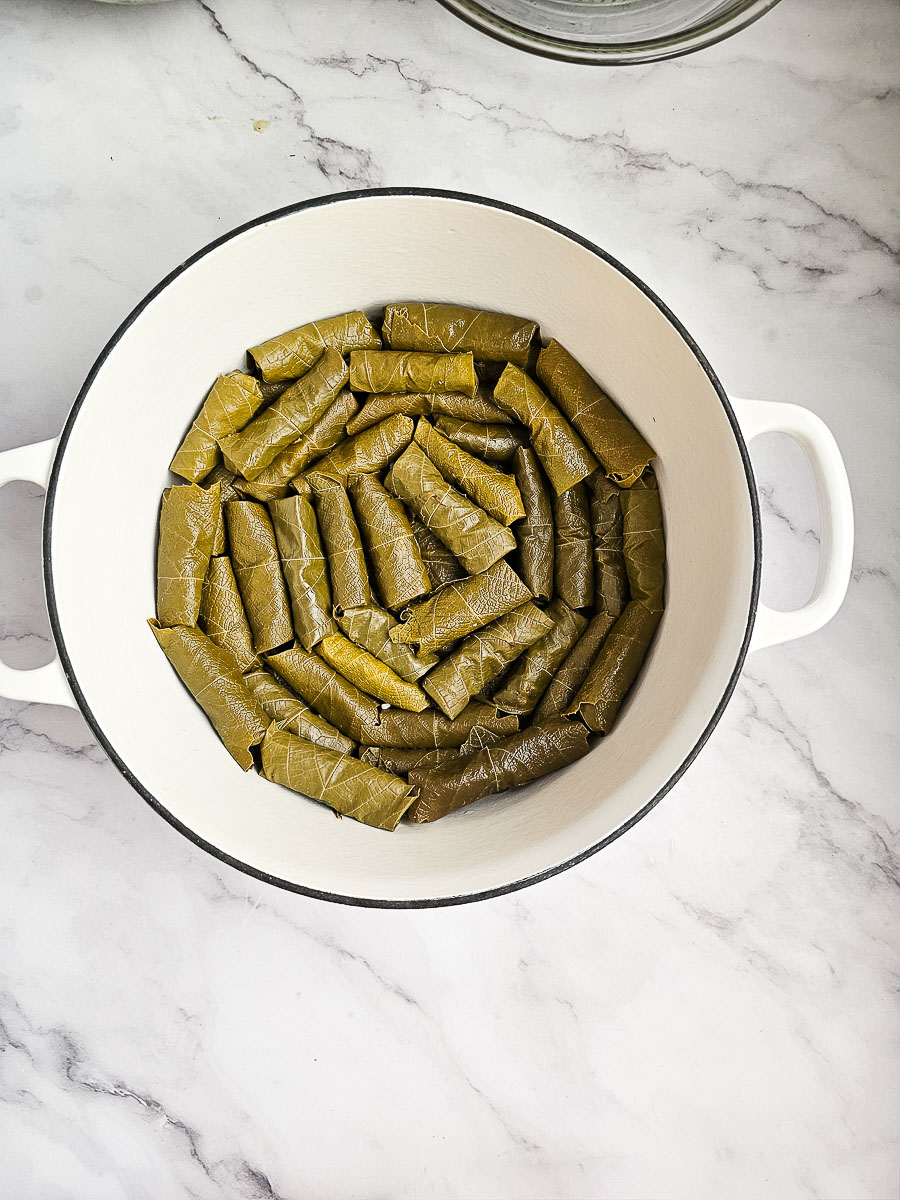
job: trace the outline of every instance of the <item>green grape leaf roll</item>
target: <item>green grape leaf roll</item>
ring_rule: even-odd
[[[224,647],[217,646],[198,628],[179,626],[162,629],[156,621],[149,621],[151,629],[167,657],[188,689],[206,714],[228,751],[246,772],[253,764],[251,749],[261,743],[270,723],[267,715],[246,684],[233,654]]]
[[[387,344],[393,349],[440,352],[471,351],[477,359],[502,363],[511,362],[525,368],[532,359],[538,336],[538,322],[515,316],[440,302],[408,302],[385,305],[383,331]]]
[[[381,339],[364,313],[356,311],[302,325],[247,350],[248,357],[266,382],[274,383],[296,379],[308,371],[327,349],[333,349],[342,355],[354,349],[378,349],[381,345]]]
[[[655,456],[654,451],[620,409],[616,406],[578,362],[554,339],[539,354],[536,368],[538,377],[555,401],[579,432],[602,465],[607,476],[620,486],[629,488]]]
[[[272,726],[262,742],[262,772],[265,778],[325,804],[341,814],[373,827],[392,831],[414,799],[415,793],[405,781],[355,757],[337,752]]]
[[[350,353],[350,388],[355,392],[379,393],[418,392],[424,393],[455,392],[474,397],[477,389],[477,379],[472,354],[437,354],[387,350],[359,350]]]
[[[575,723],[557,719],[538,725],[532,725],[462,760],[459,764],[433,769],[411,769],[408,782],[418,790],[418,798],[409,811],[410,820],[416,823],[436,820],[480,798],[535,781],[583,757],[588,751],[587,730]]]
[[[157,616],[161,626],[197,626],[203,586],[214,545],[221,506],[220,488],[217,484],[208,489],[193,485],[181,485],[165,489],[160,512],[157,557]]]

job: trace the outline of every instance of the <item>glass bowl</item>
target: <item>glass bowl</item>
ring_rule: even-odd
[[[780,0],[439,0],[447,8],[474,27],[517,48],[548,57],[582,63],[613,65],[656,61],[687,54],[729,37],[773,8]]]

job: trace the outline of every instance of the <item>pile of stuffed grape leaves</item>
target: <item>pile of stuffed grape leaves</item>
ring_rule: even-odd
[[[389,303],[376,319],[358,310],[308,323],[247,350],[247,367],[218,377],[169,464],[179,481],[162,492],[157,553],[157,614],[150,624],[159,645],[239,766],[374,828],[394,830],[404,816],[414,824],[437,820],[484,797],[533,782],[578,760],[608,735],[641,669],[663,615],[666,573],[663,510],[652,448],[619,407],[557,340],[543,344],[536,321],[444,302]]]

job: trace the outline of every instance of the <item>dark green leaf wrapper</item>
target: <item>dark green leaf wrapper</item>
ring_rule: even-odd
[[[396,748],[419,748],[458,747],[464,743],[476,725],[503,735],[512,734],[518,727],[518,718],[507,714],[501,714],[492,706],[473,701],[453,720],[431,708],[419,713],[406,712],[394,708],[382,709],[379,722],[365,725],[360,729],[360,744]]]
[[[333,617],[330,586],[314,508],[308,494],[298,494],[269,502],[268,506],[272,521],[281,565],[291,603],[294,633],[305,649],[310,650],[327,635],[338,631]]]
[[[507,463],[511,461],[517,449],[527,444],[527,432],[520,427],[494,423],[483,423],[440,416],[435,423],[437,429],[458,446],[471,454],[488,462]]]
[[[252,634],[243,606],[231,562],[226,555],[210,558],[208,571],[203,584],[199,617],[199,627],[215,644],[228,650],[233,654],[241,671],[246,671],[256,659]]]
[[[533,722],[539,723],[564,714],[585,681],[607,636],[615,623],[616,618],[604,611],[593,616],[582,634],[557,670],[533,713]]]
[[[464,577],[466,573],[455,556],[426,525],[421,522],[414,514],[410,514],[410,526],[419,549],[431,583],[431,591],[435,591],[449,583]]]
[[[163,627],[180,625],[195,626],[198,622],[203,585],[214,545],[221,506],[220,488],[217,484],[208,489],[193,485],[181,485],[165,489],[161,504],[157,558],[157,618]]]
[[[589,608],[594,602],[594,575],[593,542],[587,488],[581,483],[555,497],[554,506],[554,591],[573,609]]]
[[[632,485],[655,456],[655,452],[579,363],[554,339],[546,347],[540,351],[537,363],[537,375],[555,401],[580,433],[599,461],[608,477],[625,489]]]
[[[363,312],[355,311],[295,328],[248,350],[248,357],[258,370],[266,382],[278,382],[296,379],[309,370],[327,349],[331,348],[343,355],[355,349],[376,349],[381,347],[381,339]]]
[[[440,650],[458,638],[464,637],[531,599],[533,594],[503,559],[485,571],[448,585],[432,596],[412,607],[407,620],[391,630],[391,639],[399,642],[418,645],[425,652]]]
[[[532,782],[583,757],[588,752],[587,731],[575,723],[557,719],[541,725],[532,725],[466,759],[457,766],[430,770],[414,769],[409,772],[409,782],[419,792],[419,797],[409,811],[410,819],[416,823],[436,820],[484,796],[497,793]]]
[[[251,482],[240,479],[239,486],[243,493],[265,502],[283,497],[288,494],[289,485],[300,473],[345,440],[345,423],[360,409],[351,392],[345,389],[340,392],[336,398],[309,430],[278,455],[269,466]]]
[[[519,658],[512,672],[492,700],[500,710],[526,716],[532,712],[547,689],[556,671],[587,627],[587,619],[571,609],[557,596],[546,609],[546,614],[553,621],[553,628]]]
[[[341,753],[355,753],[356,743],[337,729],[296,696],[268,671],[260,666],[244,674],[245,682],[266,713],[279,728]]]
[[[392,831],[414,798],[414,791],[406,782],[352,756],[339,753],[272,726],[262,742],[262,772],[265,778],[328,805],[338,813],[376,828]]]
[[[517,565],[523,579],[536,598],[546,601],[554,595],[554,534],[553,507],[546,481],[535,452],[528,448],[520,448],[515,451],[514,464],[515,475],[525,511],[525,517],[514,529],[518,547]]]
[[[618,618],[628,600],[628,582],[623,550],[622,513],[620,502],[620,490],[599,471],[587,481],[591,492],[590,505],[593,539],[595,611]]]
[[[429,673],[423,684],[425,690],[448,717],[456,717],[471,699],[479,694],[506,666],[517,658],[529,647],[552,630],[553,620],[529,601],[469,636]]]
[[[380,711],[378,703],[347,680],[319,656],[296,646],[267,657],[268,664],[288,686],[314,710],[354,742],[369,741],[359,736],[363,730],[378,723]]]
[[[425,768],[442,767],[458,761],[462,752],[455,748],[411,749],[370,746],[360,747],[360,756],[361,760],[396,775],[406,776],[413,768]]]
[[[594,732],[606,733],[610,730],[624,699],[640,670],[661,617],[661,612],[650,612],[638,601],[631,601],[617,620],[604,642],[584,683],[566,711],[566,716],[577,716]]]
[[[474,398],[477,388],[477,379],[472,354],[436,354],[407,351],[362,351],[350,352],[350,387],[354,392],[377,393],[460,393]]]
[[[254,647],[257,653],[264,653],[293,640],[294,635],[289,602],[271,520],[266,507],[254,501],[230,501],[224,505],[232,564],[246,615],[253,633]]]
[[[537,341],[538,323],[515,316],[438,302],[411,302],[385,305],[383,330],[386,343],[394,349],[453,353],[463,351],[472,352],[477,359],[499,362],[512,362],[524,367],[529,365]]]
[[[417,444],[413,443],[398,457],[384,482],[453,553],[467,572],[476,574],[487,569],[516,547],[514,535],[446,481],[437,468]]]
[[[498,404],[529,429],[533,448],[557,494],[564,492],[590,475],[597,467],[596,459],[560,411],[542,391],[538,385],[518,367],[510,364],[505,369],[494,390],[494,397]]]
[[[341,629],[348,638],[393,669],[401,678],[411,683],[415,682],[440,660],[433,654],[416,655],[409,647],[390,640],[390,630],[400,622],[387,611],[374,603],[337,613],[337,620]]]
[[[402,414],[411,417],[445,415],[464,420],[509,423],[511,418],[488,397],[477,394],[473,397],[457,393],[385,393],[371,395],[365,402],[359,412],[347,425],[347,433],[353,435],[392,415]]]
[[[515,479],[459,447],[423,418],[418,421],[414,439],[445,479],[467,495],[474,503],[503,525],[509,525],[525,515],[521,497]]]
[[[264,402],[265,398],[256,379],[239,371],[234,371],[217,379],[169,466],[172,472],[194,483],[204,480],[220,460],[219,439],[238,431],[251,421]]]
[[[268,468],[284,450],[304,434],[321,418],[348,381],[347,364],[336,350],[328,349],[309,371],[288,388],[241,431],[220,439],[220,444],[227,466],[252,482]]]
[[[350,485],[351,498],[379,596],[385,606],[398,609],[430,590],[431,584],[403,505],[383,487],[373,475],[364,474],[357,477]]]
[[[337,613],[357,607],[371,605],[371,595],[366,561],[361,537],[347,492],[342,484],[326,477],[317,477],[313,482],[314,499],[320,532],[327,558],[333,602]]]
[[[648,470],[629,490],[620,494],[623,523],[623,552],[632,599],[640,601],[650,612],[661,612],[664,606],[665,564],[665,543],[658,486],[653,472]]]
[[[398,415],[390,417],[357,435],[342,442],[337,448],[314,464],[305,474],[310,481],[317,476],[323,476],[347,483],[356,475],[382,471],[411,442],[414,431],[414,423],[410,418]]]
[[[231,651],[215,645],[200,629],[181,626],[162,628],[152,619],[149,623],[159,644],[184,683],[208,717],[227,750],[246,772],[253,764],[251,748],[261,743],[270,723],[267,715],[249,690]]]

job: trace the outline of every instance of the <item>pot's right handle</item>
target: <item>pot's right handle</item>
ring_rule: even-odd
[[[813,594],[806,604],[795,610],[781,611],[759,604],[750,649],[755,650],[782,643],[815,632],[832,619],[842,604],[851,576],[854,537],[852,500],[846,468],[834,437],[828,427],[815,413],[798,405],[731,398],[731,402],[746,440],[771,432],[787,434],[798,442],[806,453],[812,472],[819,504],[821,527],[819,568]]]
[[[50,663],[35,669],[15,669],[0,661],[0,696],[26,702],[59,704],[74,708],[75,702],[66,680],[59,658],[55,657]],[[21,480],[33,482],[45,489],[48,485],[58,439],[50,440],[0,452],[0,488],[8,483]]]

